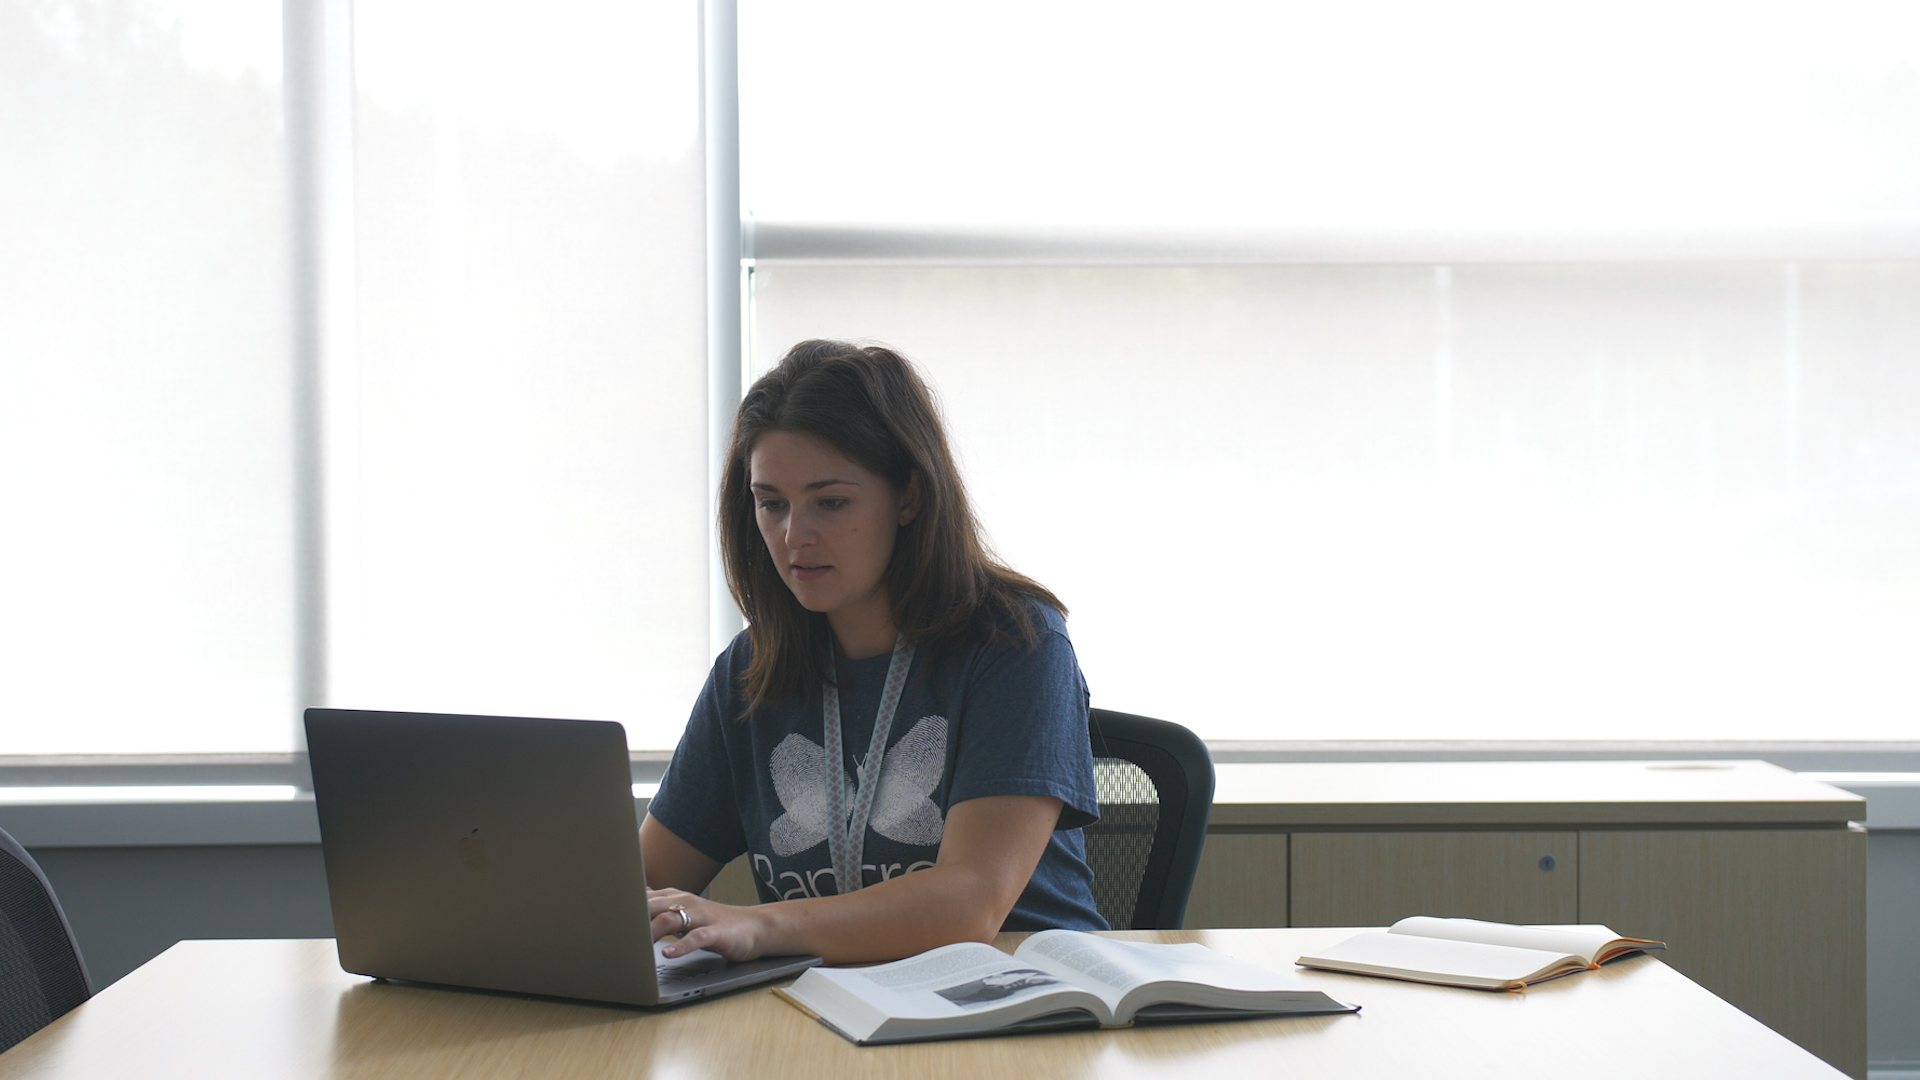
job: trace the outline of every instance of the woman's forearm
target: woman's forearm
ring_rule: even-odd
[[[668,956],[706,947],[737,961],[765,955],[819,955],[834,963],[892,960],[960,941],[991,941],[1024,890],[1047,847],[1063,806],[1059,799],[1040,796],[990,796],[955,804],[948,811],[936,865],[842,895],[781,901],[747,908],[719,904],[681,889],[649,890],[649,907],[655,938],[679,933],[680,940],[668,946]]]
[[[1057,823],[1062,805],[1058,799],[1033,796],[1001,796],[967,801],[950,807],[937,865],[840,896],[784,901],[764,906],[759,912],[768,936],[762,954],[812,953],[836,963],[895,959],[959,941],[991,941],[1031,878]]]
[[[963,869],[937,866],[872,885],[846,896],[797,899],[763,905],[753,910],[765,927],[763,955],[816,954],[832,963],[853,963],[896,959],[960,941],[991,941],[1010,909],[991,888],[983,888],[978,876]]]

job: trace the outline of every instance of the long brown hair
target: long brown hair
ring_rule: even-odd
[[[777,367],[753,383],[737,410],[719,497],[720,541],[731,593],[748,620],[753,654],[743,685],[748,712],[775,701],[806,701],[833,673],[831,633],[824,615],[807,611],[792,594],[769,554],[757,524],[748,462],[756,440],[772,431],[812,436],[901,491],[918,472],[922,488],[922,509],[899,532],[885,576],[893,624],[919,650],[976,642],[1013,647],[1034,645],[1041,634],[1030,605],[1037,601],[1065,614],[1066,608],[1047,588],[1000,563],[982,539],[929,388],[905,358],[885,347],[812,339],[793,346]]]

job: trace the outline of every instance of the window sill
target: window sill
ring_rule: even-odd
[[[134,794],[124,787],[66,788],[53,795],[48,788],[0,787],[0,826],[28,849],[59,848],[168,847],[319,844],[320,836],[312,791],[296,789],[266,790],[256,786],[183,785],[175,789],[141,788]],[[657,784],[635,784],[634,789],[636,821],[643,815]]]
[[[28,848],[145,847],[318,844],[319,830],[303,755],[211,755],[161,758],[0,758],[0,825]],[[1745,744],[1435,743],[1210,743],[1216,762],[1302,761],[1519,760],[1762,758],[1867,798],[1869,830],[1920,830],[1920,744]],[[663,751],[632,754],[636,816],[642,815],[669,757]]]

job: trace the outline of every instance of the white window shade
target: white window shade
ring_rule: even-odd
[[[73,3],[0,4],[0,342],[0,684],[5,694],[0,753],[121,753],[291,750],[293,734],[293,497],[285,151],[282,129],[279,5],[227,21],[195,4],[104,5]]]
[[[625,721],[633,747],[673,746],[707,667],[704,290],[697,8],[679,3],[514,5],[363,4],[356,14],[358,351],[350,418],[335,412],[330,533],[332,702],[341,706],[604,718]]]
[[[744,189],[760,222],[1312,228],[1366,234],[1382,231],[1802,229],[1913,222],[1920,214],[1920,9],[1902,0],[1804,0],[1767,4],[1694,0],[1577,4],[1206,0],[1186,4],[983,0],[964,9],[869,0],[798,4],[745,0],[741,14]]]
[[[1136,268],[837,266],[761,262],[755,273],[756,365],[763,369],[803,336],[884,339],[917,359],[941,396],[982,517],[1004,556],[1060,593],[1096,705],[1175,719],[1211,739],[1899,739],[1920,706],[1910,660],[1920,647],[1920,269],[1920,263]]]
[[[757,366],[806,336],[883,339],[918,359],[943,395],[987,524],[1009,561],[1060,591],[1098,705],[1174,718],[1213,739],[1887,739],[1907,736],[1920,699],[1904,673],[1920,633],[1920,248],[1920,15],[1911,3],[1409,3],[979,4],[957,11],[856,0],[798,6],[749,0],[741,11],[743,186],[750,211]]]

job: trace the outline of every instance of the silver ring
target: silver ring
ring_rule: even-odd
[[[672,905],[667,910],[675,912],[680,916],[681,922],[680,934],[684,935],[692,929],[692,919],[684,905]]]

